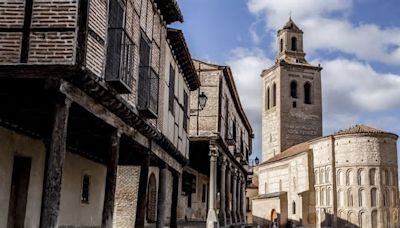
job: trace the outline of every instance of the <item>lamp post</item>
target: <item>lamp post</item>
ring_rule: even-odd
[[[259,160],[257,156],[255,159],[255,165],[259,165]]]
[[[199,90],[198,100],[197,109],[197,135],[199,135],[199,111],[203,110],[206,105],[208,98],[203,91],[202,93],[201,91],[201,94]]]

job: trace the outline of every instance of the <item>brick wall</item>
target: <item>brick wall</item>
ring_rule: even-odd
[[[74,50],[75,32],[31,32],[30,42],[29,57],[28,63],[50,63],[61,64],[72,63],[74,55]]]
[[[0,3],[0,27],[3,28],[8,28],[12,27],[13,28],[17,27],[20,28],[23,26],[24,16],[24,9],[25,1],[23,0],[2,0]]]
[[[61,27],[66,28],[64,27],[73,28],[76,24],[78,7],[77,0],[33,0],[32,22],[31,27]]]
[[[20,49],[21,43],[22,33],[0,33],[0,63],[18,63],[20,60]]]
[[[118,166],[117,181],[116,188],[115,201],[114,214],[113,227],[134,227],[136,214],[137,197],[137,193],[139,185],[140,167],[132,166]]]
[[[25,0],[4,0],[0,2],[0,28],[22,28],[24,19],[24,8]],[[20,59],[20,50],[22,34],[21,32],[15,32],[11,33],[0,33],[0,63],[18,63]]]

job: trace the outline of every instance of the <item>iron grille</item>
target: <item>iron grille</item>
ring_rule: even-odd
[[[134,69],[133,70],[134,64],[134,44],[124,29],[120,28],[108,28],[108,45],[107,58],[106,73],[105,78],[107,82],[115,88],[118,92],[123,93],[132,93],[132,81]]]
[[[142,115],[148,118],[157,118],[158,112],[158,106],[159,84],[159,75],[155,72],[153,68],[149,66],[139,66],[139,78],[138,109]]]

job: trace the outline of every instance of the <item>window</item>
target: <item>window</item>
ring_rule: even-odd
[[[363,205],[364,189],[360,189],[358,193],[359,205],[357,206],[362,207]]]
[[[206,186],[204,183],[202,186],[202,202],[205,203],[206,201]]]
[[[234,119],[232,123],[232,136],[233,140],[237,141],[236,140],[237,136],[236,131],[237,131],[236,126],[236,120]]]
[[[311,98],[311,84],[308,82],[307,81],[304,85],[304,103],[306,104],[310,104],[312,103]]]
[[[363,177],[363,170],[361,169],[359,169],[357,173],[357,184],[360,185],[364,185],[362,175]]]
[[[183,113],[184,111],[183,120],[183,127],[187,132],[188,126],[188,117],[189,119],[188,115],[189,107],[188,108],[189,103],[188,105],[189,100],[187,99],[189,99],[188,94],[185,90],[184,92],[184,105],[183,109],[184,107]]]
[[[88,204],[89,204],[89,200],[90,184],[90,176],[88,175],[83,175],[82,180],[81,197],[81,203]]]
[[[138,109],[143,116],[149,118],[157,118],[158,110],[158,95],[159,77],[155,70],[151,66],[150,62],[151,50],[151,44],[149,40],[145,34],[142,34],[140,40],[140,45],[139,49],[140,54],[139,69],[138,92]]]
[[[292,103],[292,107],[295,108],[297,107],[297,105],[296,101],[293,101]]]
[[[374,168],[370,169],[369,174],[370,185],[375,185],[375,182],[376,170],[377,169]]]
[[[346,174],[346,185],[352,185],[353,183],[353,174],[352,170],[348,170]]]
[[[347,206],[352,207],[353,205],[353,195],[351,189],[348,189],[347,196],[348,203]]]
[[[280,52],[283,52],[283,39],[280,39]]]
[[[372,207],[376,207],[377,205],[377,192],[376,188],[372,188],[374,189],[371,189],[371,205]]]
[[[292,81],[290,84],[290,94],[292,98],[297,98],[297,83],[296,81]]]
[[[328,205],[329,207],[330,203],[331,189],[332,188],[328,188],[326,196],[326,205]]]
[[[343,205],[343,191],[341,190],[338,191],[337,200],[339,207],[342,207]]]
[[[266,108],[267,110],[270,109],[270,89],[271,88],[267,87],[266,102],[267,100],[266,104]]]
[[[109,4],[109,15],[107,39],[107,53],[105,73],[105,80],[119,92],[122,93],[131,93],[132,80],[133,76],[133,61],[134,45],[124,28],[124,17],[125,15],[123,6],[116,0],[111,0]]]
[[[229,102],[227,97],[225,94],[225,138],[228,139],[229,137]]]
[[[275,82],[273,85],[272,98],[272,106],[275,107],[276,105],[276,98],[277,100],[276,96],[277,90]]]
[[[296,37],[292,37],[291,40],[291,49],[292,51],[296,51],[297,49],[297,38]]]
[[[168,110],[172,112],[172,114],[174,114],[174,110],[175,96],[175,70],[172,65],[170,65],[169,76],[169,103]]]
[[[296,204],[294,200],[292,203],[292,214],[296,214]]]
[[[320,193],[320,205],[324,205],[325,203],[325,197],[324,199],[325,195],[325,189],[323,188]]]

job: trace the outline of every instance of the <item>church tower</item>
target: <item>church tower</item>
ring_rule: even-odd
[[[264,70],[261,75],[263,83],[262,138],[262,161],[265,161],[294,145],[322,136],[322,115],[321,92],[321,82],[320,73],[322,69],[320,66],[315,66],[308,63],[305,58],[305,53],[303,50],[303,32],[289,17],[289,21],[277,32],[277,55],[275,63],[271,68]]]

